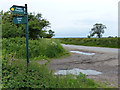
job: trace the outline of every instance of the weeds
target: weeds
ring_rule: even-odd
[[[45,59],[50,58],[59,57],[65,54],[66,54],[67,51],[63,48],[57,40],[47,39],[40,39],[38,40],[29,40],[29,53],[30,59]],[[5,53],[9,55],[9,57],[10,55],[12,59],[18,58],[19,59],[25,59],[26,57],[26,51],[25,42],[25,38],[12,38],[8,39],[3,39],[2,44],[3,42],[3,50],[5,50]]]

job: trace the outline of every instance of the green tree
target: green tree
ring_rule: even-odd
[[[19,37],[23,36],[24,32],[22,31],[23,27],[20,27],[23,25],[19,26],[12,23],[13,15],[8,11],[9,12],[2,13],[2,37],[5,38],[18,37]],[[1,12],[3,12],[2,10]]]
[[[47,38],[51,38],[56,35],[54,34],[55,32],[51,30],[49,30],[47,36]]]
[[[42,14],[37,13],[39,14],[35,15],[32,15],[34,14],[30,13],[29,18],[29,34],[30,38],[36,39],[37,38],[43,38],[45,35],[47,31],[46,32],[47,27],[51,27],[49,26],[50,24],[48,20],[47,22],[47,20],[42,18]]]
[[[31,13],[28,15],[29,27],[29,36],[31,39],[42,38],[47,37],[48,33],[47,35],[47,29],[50,28],[50,22],[43,18],[42,16],[43,15],[39,13],[36,15]],[[19,16],[17,15],[18,14],[14,15],[9,11],[4,13],[3,12],[2,21],[2,28],[3,28],[2,30],[3,38],[18,37],[25,37],[25,25],[23,24],[14,24],[12,21],[14,16]]]
[[[97,24],[93,25],[93,27],[90,32],[90,35],[88,36],[89,38],[95,36],[93,35],[97,34],[97,37],[100,38],[101,38],[103,33],[104,33],[104,29],[108,28],[106,26],[102,24],[96,23]]]

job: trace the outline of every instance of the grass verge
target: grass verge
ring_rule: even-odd
[[[37,60],[44,59],[55,58],[59,57],[68,53],[61,45],[58,40],[46,39],[41,39],[37,40],[29,40],[29,55],[31,60]],[[8,39],[4,38],[2,41],[2,47],[5,54],[9,55],[10,58],[15,59],[15,58],[20,59],[26,59],[26,51],[25,42],[25,38],[12,38]]]

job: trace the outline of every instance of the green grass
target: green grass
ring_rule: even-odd
[[[29,40],[29,55],[31,60],[35,60],[46,59],[52,58],[59,57],[66,54],[67,53],[68,53],[60,44],[58,40],[46,39],[41,39],[37,40]],[[12,38],[8,39],[5,38],[2,40],[2,44],[3,48],[2,46],[4,53],[5,53],[9,55],[9,57],[14,59],[16,58],[21,59],[25,59],[26,57],[26,51],[25,42],[25,38]]]
[[[80,45],[89,46],[104,47],[116,48],[120,48],[120,41],[119,43],[120,38],[60,38],[59,41],[60,39],[61,43],[68,44]]]

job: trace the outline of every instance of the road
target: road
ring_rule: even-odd
[[[87,75],[88,78],[91,78],[97,81],[98,82],[106,83],[108,86],[117,87],[118,87],[118,49],[110,48],[94,47],[82,46],[72,45],[68,45],[62,44],[64,48],[68,50],[69,51],[80,51],[84,52],[95,53],[95,55],[85,55],[77,53],[71,53],[71,55],[70,56],[59,59],[55,59],[51,61],[48,65],[48,68],[51,70],[57,71],[60,70],[67,70],[75,68],[77,68],[85,70],[91,69],[89,70],[95,70],[103,73],[99,75]]]
[[[51,60],[51,62],[47,65],[49,69],[55,71],[55,72],[61,70],[70,70],[76,68],[84,70],[94,70],[102,73],[103,74],[95,75],[87,75],[87,78],[91,78],[98,82],[105,83],[109,86],[114,87],[118,87],[118,65],[119,67],[118,62],[118,50],[120,50],[120,49],[111,48],[95,47],[82,46],[74,45],[68,45],[62,44],[62,46],[70,52],[72,51],[76,51],[79,52],[78,51],[86,53],[92,53],[92,55],[86,55],[82,53],[79,53],[72,52],[70,56],[61,58],[59,59],[55,59]],[[42,64],[46,63],[46,61],[42,61],[41,63],[41,61],[38,63]]]
[[[63,44],[62,43],[63,47],[70,49],[74,49],[72,50],[77,49],[85,51],[97,52],[106,53],[118,54],[118,49],[113,48],[109,48],[99,47],[94,47],[86,46],[82,46],[78,45],[80,46],[76,45],[67,45]]]

